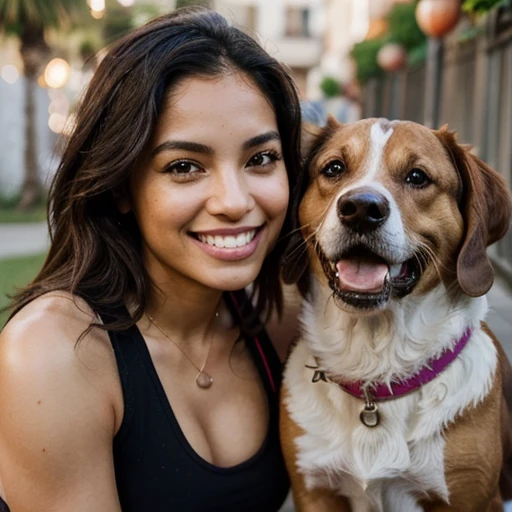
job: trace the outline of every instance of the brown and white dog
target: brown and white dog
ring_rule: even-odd
[[[302,242],[296,245],[284,268],[285,281],[298,282],[305,295],[301,336],[289,355],[283,380],[281,438],[291,479],[294,499],[298,511],[406,512],[435,511],[485,512],[502,510],[504,500],[512,497],[512,470],[511,369],[502,348],[483,322],[488,308],[485,295],[493,283],[493,271],[485,248],[502,237],[510,225],[511,196],[502,177],[457,142],[454,134],[445,128],[435,131],[414,123],[371,119],[343,126],[332,119],[309,138],[307,153],[307,181],[297,209]]]

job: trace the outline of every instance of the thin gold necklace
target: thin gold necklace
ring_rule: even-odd
[[[195,381],[198,387],[202,389],[207,389],[211,387],[213,383],[213,377],[208,374],[204,369],[207,363],[212,344],[213,336],[210,337],[210,342],[205,360],[201,367],[198,367],[192,360],[180,345],[164,332],[161,328],[152,317],[147,313],[145,314],[153,326],[167,339],[177,347],[198,372],[196,376]],[[217,319],[219,315],[217,311],[214,315]]]

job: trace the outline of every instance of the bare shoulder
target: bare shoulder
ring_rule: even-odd
[[[299,330],[299,322],[298,318],[302,305],[302,298],[296,286],[283,284],[283,314],[281,318],[278,318],[277,314],[272,314],[266,326],[270,337],[282,362],[286,360],[290,346],[297,337]]]
[[[16,391],[16,396],[20,397],[22,392],[40,394],[45,391],[52,396],[58,396],[62,393],[61,389],[67,389],[69,397],[72,390],[80,396],[94,395],[98,407],[112,405],[120,396],[115,358],[106,332],[98,328],[89,328],[92,322],[98,321],[95,314],[84,301],[64,292],[51,292],[34,300],[17,313],[0,333],[0,398],[12,391]],[[112,420],[114,416],[110,415],[106,420]]]
[[[107,333],[97,328],[89,329],[90,324],[97,321],[95,314],[85,301],[65,292],[51,292],[36,299],[27,305],[14,316],[0,333],[0,364],[7,370],[21,372],[27,371],[28,362],[32,371],[48,371],[55,368],[55,365],[86,366],[91,370],[112,362],[112,352]]]
[[[116,503],[115,484],[112,468],[111,444],[116,428],[116,397],[122,399],[114,358],[107,334],[100,329],[94,327],[77,343],[80,337],[95,319],[94,314],[86,304],[65,293],[53,292],[34,300],[13,317],[0,334],[0,409],[3,413],[0,417],[0,474],[12,509],[32,510],[36,503],[47,504],[45,510],[61,510],[82,510],[82,502]],[[58,508],[59,494],[68,489]],[[94,486],[99,494],[94,496]]]

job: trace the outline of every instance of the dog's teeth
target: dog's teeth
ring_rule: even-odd
[[[391,278],[395,278],[396,277],[400,274],[402,266],[402,264],[396,264],[390,266],[389,274]]]

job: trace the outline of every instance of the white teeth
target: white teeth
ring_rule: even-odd
[[[227,236],[225,237],[217,235],[216,236],[199,234],[198,235],[199,240],[204,243],[217,247],[222,248],[235,248],[244,246],[251,242],[255,236],[257,230],[252,230],[245,233],[241,233],[236,236]]]
[[[402,264],[396,264],[390,266],[389,274],[391,278],[394,278],[398,276],[401,272]]]
[[[253,238],[249,239],[248,239],[246,234],[242,233],[238,235],[235,240],[235,246],[237,246],[239,247],[244,245],[249,242]]]
[[[228,248],[232,248],[237,246],[237,238],[236,238],[233,236],[229,236],[224,239],[224,247]]]

